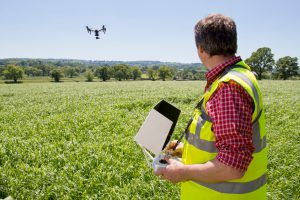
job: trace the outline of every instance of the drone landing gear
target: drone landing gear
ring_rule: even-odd
[[[100,39],[100,37],[96,37],[96,39]]]

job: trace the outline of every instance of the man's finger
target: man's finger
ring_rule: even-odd
[[[177,140],[174,140],[170,142],[167,146],[166,150],[170,150],[173,149],[173,148],[177,142]]]
[[[168,164],[171,164],[172,163],[172,159],[171,159],[167,157],[167,158],[164,159],[166,160]]]
[[[163,174],[165,170],[165,168],[159,168],[155,170],[154,169],[154,174],[157,176],[163,175]]]

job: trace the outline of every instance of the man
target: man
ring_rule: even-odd
[[[204,94],[193,113],[193,120],[189,126],[184,144],[180,143],[176,149],[175,153],[182,152],[182,163],[172,159],[167,159],[168,166],[155,172],[157,176],[174,183],[181,182],[181,199],[191,200],[196,199],[266,199],[266,178],[267,158],[264,114],[261,94],[257,82],[248,65],[243,62],[240,57],[235,56],[237,49],[237,35],[235,22],[230,18],[220,14],[212,14],[198,22],[195,27],[195,37],[198,54],[201,61],[208,70],[206,76],[207,82]],[[172,149],[176,141],[169,143],[168,149]]]

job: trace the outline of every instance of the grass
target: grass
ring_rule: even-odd
[[[205,83],[198,81],[188,81],[184,82],[168,81],[164,82],[160,81],[132,81],[128,82],[73,82],[53,83],[49,82],[18,84],[0,84],[0,199],[10,195],[19,199],[179,199],[180,189],[179,185],[173,185],[160,180],[154,176],[152,170],[147,166],[142,153],[138,146],[133,142],[133,138],[149,111],[159,100],[164,99],[179,107],[182,111],[178,124],[175,130],[175,137],[179,135],[189,118],[193,107],[202,93]],[[268,199],[300,199],[300,185],[299,181],[300,174],[299,157],[300,145],[299,124],[300,96],[299,81],[260,81],[264,98],[267,126],[269,155],[268,174]]]

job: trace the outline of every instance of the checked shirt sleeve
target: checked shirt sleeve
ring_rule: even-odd
[[[253,100],[243,87],[233,81],[229,83],[222,83],[218,89],[207,103],[208,114],[211,116],[213,123],[212,127],[216,138],[216,147],[218,151],[217,159],[224,164],[243,171],[246,171],[250,163],[253,158],[252,155],[254,151],[254,147],[252,141],[252,121]]]

